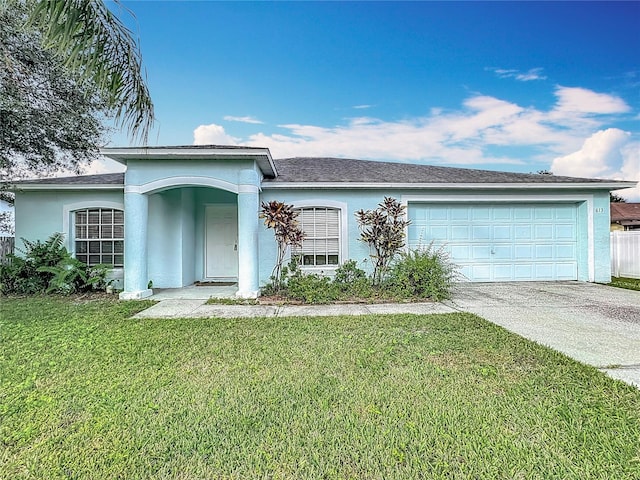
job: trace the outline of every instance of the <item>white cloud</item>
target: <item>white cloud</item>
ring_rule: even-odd
[[[274,133],[258,132],[242,139],[229,136],[222,127],[214,124],[199,126],[194,132],[195,143],[243,144],[270,148],[274,157],[311,156],[332,156],[456,165],[517,164],[536,163],[536,168],[548,168],[552,158],[562,159],[571,152],[582,151],[586,140],[595,132],[606,129],[609,119],[605,113],[617,114],[628,111],[629,107],[619,97],[576,88],[556,87],[557,103],[546,110],[525,106],[487,95],[473,95],[466,99],[458,110],[449,110],[433,107],[423,116],[392,121],[364,116],[355,117],[333,126],[308,125],[292,123],[277,126],[281,130]],[[573,174],[583,176],[600,174],[606,168],[596,167],[588,162],[582,162]],[[580,105],[580,111],[574,111]]]
[[[363,104],[361,105],[356,105],[351,108],[355,109],[368,109],[373,107],[373,105]]]
[[[501,78],[513,78],[519,81],[545,80],[547,77],[542,74],[543,68],[533,68],[525,72],[521,72],[517,70],[513,69],[501,69],[495,68],[493,69],[488,69],[493,71]]]
[[[125,165],[105,157],[100,157],[89,164],[83,167],[81,173],[85,175],[101,174],[112,173],[117,173],[125,171],[126,169]],[[68,175],[73,175],[73,173],[65,172],[65,176]]]
[[[222,126],[214,124],[210,124],[208,125],[201,125],[196,128],[193,133],[194,135],[193,145],[238,145],[239,139],[227,134]]]
[[[551,165],[551,171],[557,175],[596,178],[606,178],[619,180],[640,181],[640,142],[633,141],[629,132],[614,128],[609,128],[595,133],[585,140],[581,148],[574,152],[564,156],[555,158]],[[640,186],[632,189],[626,189],[619,192],[622,196],[630,200],[640,200]]]
[[[594,92],[587,89],[576,87],[565,87],[559,86],[556,90],[555,95],[559,98],[554,112],[562,115],[589,114],[610,114],[625,113],[629,111],[630,107],[620,98],[616,96],[608,94]]]
[[[256,118],[251,116],[232,116],[228,115],[223,117],[224,120],[229,121],[239,122],[253,124],[262,124],[265,123]]]

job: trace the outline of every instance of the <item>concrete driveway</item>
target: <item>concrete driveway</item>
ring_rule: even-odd
[[[640,387],[640,292],[581,282],[516,282],[508,283],[463,284],[457,288],[452,300],[444,303],[457,310],[472,312],[509,330],[541,344],[546,345],[584,363],[597,367],[611,376]]]

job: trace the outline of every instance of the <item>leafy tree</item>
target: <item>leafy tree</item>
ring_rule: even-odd
[[[139,134],[142,141],[146,142],[149,130],[154,120],[154,107],[145,81],[140,50],[130,31],[106,6],[102,0],[37,0],[33,4],[30,14],[30,24],[35,26],[41,34],[44,47],[58,54],[64,61],[64,66],[78,75],[82,81],[89,81],[102,95],[122,126],[126,127],[134,136]],[[113,0],[119,5],[121,1]]]
[[[361,234],[360,240],[368,244],[370,249],[370,255],[374,262],[373,285],[380,285],[388,268],[390,263],[398,252],[405,246],[405,229],[410,223],[405,217],[405,207],[396,199],[389,197],[385,197],[376,210],[360,210],[355,213],[359,226]]]
[[[94,159],[107,131],[103,119],[113,117],[133,135],[139,135],[144,141],[153,120],[153,106],[143,79],[139,51],[129,32],[100,0],[0,0],[0,133],[0,172],[3,182],[33,174],[49,174],[62,169],[78,170],[79,166]]]
[[[69,75],[55,55],[40,46],[40,35],[33,29],[24,27],[27,12],[2,8],[0,12],[0,56],[4,68],[0,68],[0,171],[4,179],[16,179],[33,173],[49,174],[62,169],[77,170],[81,162],[88,162],[97,154],[103,131],[101,115],[106,103],[87,85],[81,84],[77,78]]]
[[[614,193],[610,192],[610,202],[613,203],[626,203],[626,199],[625,198]]]
[[[264,219],[264,223],[267,228],[274,230],[275,239],[277,244],[277,255],[276,264],[273,271],[272,276],[274,290],[277,292],[281,289],[283,282],[282,276],[283,268],[283,264],[287,251],[290,246],[300,246],[304,237],[304,232],[300,229],[296,220],[298,212],[290,205],[275,200],[268,202],[262,202],[259,217]]]

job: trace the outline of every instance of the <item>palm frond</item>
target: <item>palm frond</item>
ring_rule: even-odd
[[[146,75],[143,69],[141,53],[132,33],[117,16],[113,14],[101,0],[35,0],[30,16],[30,22],[38,27],[42,33],[44,46],[59,53],[70,70],[79,75],[81,79],[92,82],[105,97],[118,125],[128,129],[132,139],[139,139],[146,144],[149,131],[154,121],[154,108],[146,82]],[[121,6],[119,0],[114,1]]]

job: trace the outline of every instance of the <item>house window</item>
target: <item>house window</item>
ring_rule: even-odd
[[[300,258],[302,266],[325,266],[338,265],[340,261],[340,210],[335,208],[313,207],[297,209],[299,213],[297,220],[305,235],[301,246],[292,248],[292,256]]]
[[[120,210],[101,208],[94,208],[74,211],[75,229],[75,255],[77,259],[91,266],[99,264],[107,264],[116,267],[123,267],[124,259],[124,212]]]

